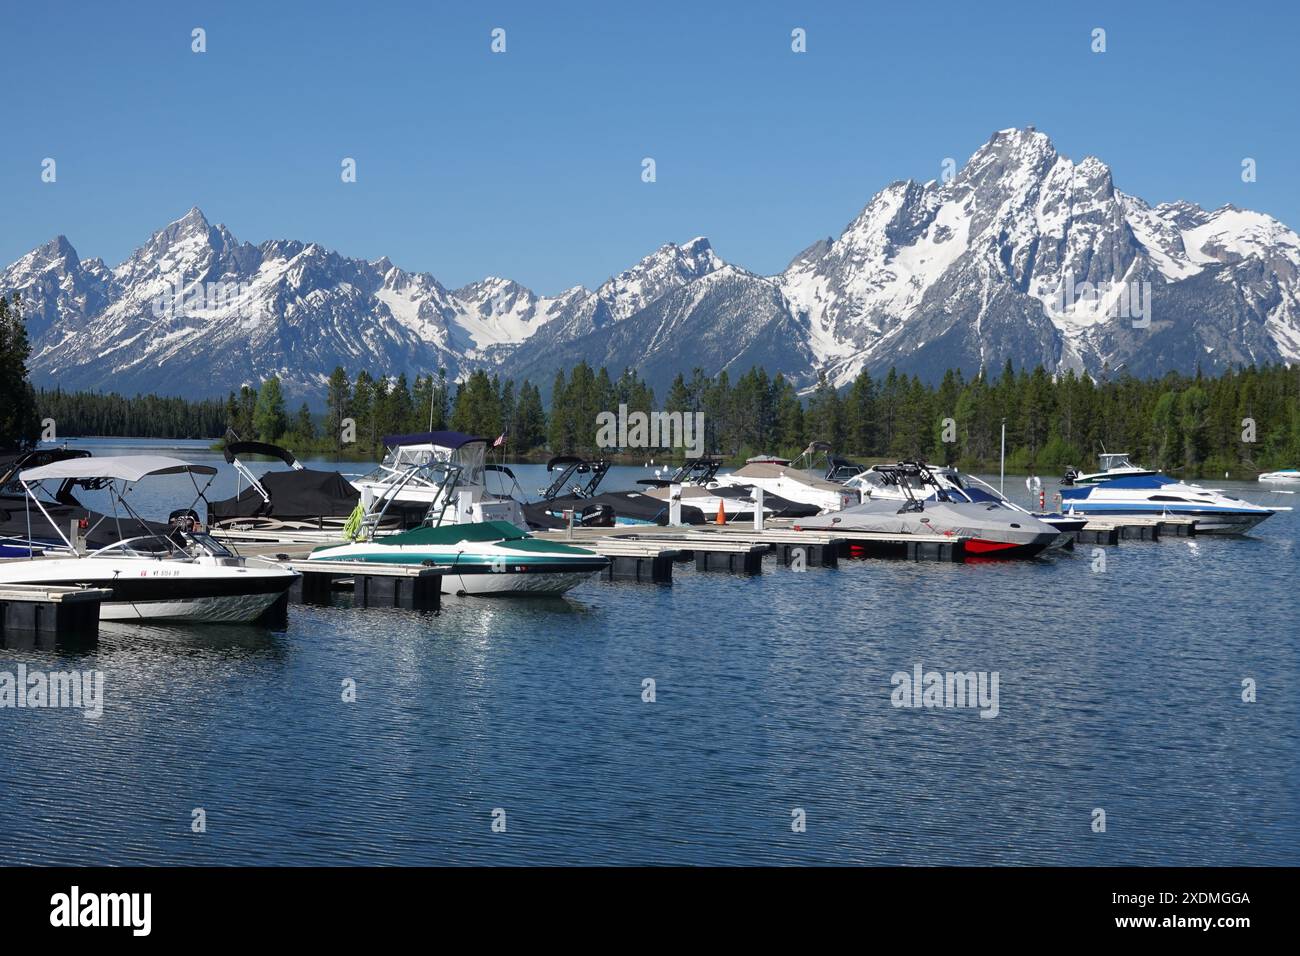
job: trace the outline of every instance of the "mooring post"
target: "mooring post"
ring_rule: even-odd
[[[669,487],[669,525],[675,527],[681,526],[681,500],[682,484],[671,484]]]
[[[754,485],[754,522],[753,526],[755,531],[763,531],[764,527],[763,504],[764,492],[761,486]]]

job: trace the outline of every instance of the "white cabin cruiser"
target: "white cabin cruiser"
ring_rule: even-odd
[[[518,524],[492,517],[483,500],[471,501],[467,493],[458,490],[462,466],[446,459],[439,461],[415,461],[393,479],[393,488],[400,489],[410,485],[410,472],[419,472],[422,481],[428,481],[430,504],[421,525],[402,532],[382,534],[386,513],[397,499],[391,494],[375,497],[350,542],[318,547],[309,556],[309,561],[369,562],[449,566],[442,578],[442,593],[478,595],[559,595],[607,568],[610,560],[591,551],[558,542],[540,540],[523,530],[522,512]]]
[[[299,575],[275,566],[253,567],[205,533],[193,508],[173,512],[165,531],[140,517],[125,500],[131,486],[145,478],[169,475],[214,476],[217,469],[162,456],[123,456],[94,458],[74,458],[22,471],[18,479],[28,495],[27,527],[46,522],[58,537],[57,546],[28,534],[31,558],[0,563],[0,586],[17,584],[103,588],[113,592],[101,605],[100,620],[131,620],[244,623],[256,620],[287,592]],[[66,529],[59,527],[36,490],[43,481],[69,482],[86,490],[108,490],[114,501],[114,514],[97,516],[100,527],[89,527],[85,518]],[[118,539],[112,544],[87,552],[85,541],[110,529]],[[204,495],[195,481],[196,503]],[[39,541],[45,556],[34,556]]]
[[[1081,473],[1071,467],[1061,481],[1062,485],[1087,485],[1122,477],[1144,476],[1159,474],[1154,470],[1133,464],[1128,453],[1103,453],[1098,456],[1101,470],[1093,473]]]
[[[747,460],[745,465],[733,472],[718,475],[706,486],[710,489],[729,486],[761,487],[765,495],[816,508],[818,513],[837,511],[859,503],[860,497],[857,492],[785,460],[771,456],[759,456]]]
[[[486,483],[487,472],[507,470],[485,462],[489,439],[451,431],[434,431],[416,434],[384,436],[385,458],[378,468],[351,483],[361,495],[360,505],[365,514],[372,515],[384,510],[389,520],[399,516],[401,527],[421,526],[430,510],[436,510],[446,523],[496,521],[508,522],[522,529],[527,527],[522,507],[516,499],[489,493]],[[456,471],[454,500],[445,481],[448,466]]]
[[[1198,533],[1242,534],[1277,512],[1292,509],[1263,507],[1226,495],[1221,491],[1179,481],[1161,474],[1117,478],[1084,487],[1061,490],[1062,503],[1068,514],[1081,514],[1093,516],[1122,515],[1194,517]]]
[[[1264,482],[1283,482],[1287,483],[1296,482],[1300,482],[1300,469],[1283,469],[1276,471],[1260,474],[1258,480]]]

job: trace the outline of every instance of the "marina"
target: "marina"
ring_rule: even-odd
[[[1285,508],[1266,508],[1141,469],[1125,455],[1102,456],[1112,477],[1067,475],[1058,497],[1068,511],[1031,513],[976,477],[914,461],[865,467],[834,456],[825,442],[812,444],[804,456],[823,455],[826,479],[779,458],[753,459],[734,473],[719,474],[719,459],[698,459],[643,483],[656,491],[631,521],[605,502],[622,493],[599,493],[609,463],[572,457],[551,459],[541,505],[487,490],[489,473],[508,475],[517,493],[519,482],[510,467],[486,462],[487,440],[452,431],[390,437],[385,462],[360,479],[304,465],[284,447],[230,439],[222,453],[236,480],[236,496],[212,503],[196,479],[212,480],[218,470],[167,456],[92,457],[85,449],[56,449],[15,460],[7,476],[11,501],[20,486],[27,498],[23,520],[10,513],[0,583],[35,596],[6,605],[7,628],[69,637],[88,633],[86,618],[257,622],[285,627],[289,602],[329,602],[347,588],[354,607],[438,611],[444,595],[560,595],[586,580],[672,584],[674,567],[691,562],[697,572],[763,573],[765,557],[792,571],[838,568],[846,558],[952,563],[1028,558],[1085,544],[1107,546],[1245,529]],[[125,491],[143,478],[188,474],[198,495],[191,508],[172,512],[166,524],[150,521],[127,506]],[[1131,511],[1113,503],[1141,492],[1176,490],[1182,514],[1151,506],[1145,498]],[[111,492],[113,518],[82,506],[71,493],[77,488]],[[718,506],[716,521],[703,521],[684,504],[705,495]],[[290,469],[250,468],[240,455],[277,459]],[[122,534],[122,511],[145,534],[104,545]],[[33,509],[50,524],[43,536],[31,530]],[[42,496],[42,481],[63,481],[59,494]],[[1076,512],[1095,497],[1106,503],[1091,513]],[[203,502],[210,524],[204,527],[193,508]],[[803,502],[820,501],[828,507],[815,515]]]
[[[6,667],[104,670],[104,717],[97,724],[72,713],[0,724],[12,774],[44,774],[22,811],[0,806],[0,823],[26,828],[45,861],[240,863],[598,862],[683,863],[773,860],[796,863],[1065,862],[1093,863],[1294,862],[1294,809],[1266,797],[1285,785],[1285,753],[1300,721],[1294,702],[1224,711],[1218,697],[1236,698],[1240,677],[1284,671],[1290,650],[1256,632],[1287,629],[1292,613],[1295,515],[1284,512],[1243,538],[1162,533],[1157,541],[1119,538],[1103,573],[1093,572],[1089,546],[1026,562],[976,563],[843,558],[800,574],[781,564],[780,543],[801,533],[784,526],[574,529],[572,543],[599,551],[653,552],[672,569],[669,587],[596,574],[561,598],[440,597],[437,612],[359,601],[352,573],[393,570],[342,566],[318,600],[289,603],[284,627],[103,622],[93,643],[5,637]],[[920,662],[948,671],[983,666],[1002,674],[999,716],[892,710],[887,675]],[[702,570],[683,554],[696,538],[763,545],[762,574]],[[317,543],[240,543],[241,555],[298,566]],[[1105,806],[1124,840],[1100,840],[1086,826],[1091,807]],[[1230,814],[1188,796],[1209,787],[1229,787]],[[165,487],[139,505],[144,514],[165,513],[174,495]],[[789,832],[790,807],[805,807],[813,826],[802,836]],[[216,455],[216,495],[232,494],[236,478]],[[206,807],[210,831],[196,839],[185,807]],[[509,813],[510,834],[493,836],[486,822],[495,806]],[[616,467],[609,479],[626,488],[643,469]],[[340,703],[340,681],[356,681],[357,703]],[[190,447],[170,453],[201,464],[214,458]],[[285,826],[290,811],[310,814],[311,826]],[[643,680],[655,680],[657,703],[641,701]],[[90,788],[98,795],[90,812],[74,796]],[[1104,708],[1093,705],[1101,685],[1114,696]],[[566,529],[537,534],[568,542]],[[543,467],[517,466],[524,481]],[[1252,783],[1232,789],[1248,766]],[[17,860],[39,858],[22,844]]]

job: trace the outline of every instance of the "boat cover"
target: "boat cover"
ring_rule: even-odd
[[[299,470],[268,472],[258,479],[270,499],[267,503],[254,487],[246,487],[237,496],[209,504],[209,523],[244,517],[272,517],[283,520],[328,517],[345,518],[351,514],[360,499],[360,493],[340,473],[303,469]]]

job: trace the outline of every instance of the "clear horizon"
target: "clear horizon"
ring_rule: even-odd
[[[1154,203],[1184,199],[1210,209],[1230,203],[1300,226],[1300,197],[1295,174],[1300,134],[1281,112],[1300,75],[1290,44],[1299,15],[1282,6],[1266,20],[1199,3],[1134,10],[1106,3],[1079,12],[1031,6],[979,12],[952,5],[913,11],[824,8],[808,14],[766,2],[728,10],[675,6],[635,12],[574,3],[554,11],[507,3],[488,12],[395,5],[381,17],[339,4],[263,8],[239,2],[217,12],[147,4],[127,10],[22,8],[7,15],[12,42],[0,64],[0,80],[14,105],[0,171],[8,203],[0,259],[4,266],[62,233],[82,256],[117,265],[157,230],[195,206],[244,242],[298,238],[368,261],[384,257],[454,288],[496,274],[548,295],[579,284],[593,288],[664,244],[706,235],[721,258],[761,274],[774,274],[810,242],[838,234],[878,190],[899,179],[937,179],[948,157],[960,166],[996,129],[1033,124],[1072,160],[1095,154],[1112,168],[1117,188]],[[790,32],[806,29],[807,53],[792,53]],[[340,181],[343,158],[357,160],[357,182]],[[193,28],[206,29],[207,52],[191,52]],[[44,158],[57,162],[57,182],[41,182]],[[1090,51],[1096,27],[1106,29],[1106,53]],[[1257,182],[1241,181],[1244,158],[1257,162]],[[643,158],[656,160],[656,182],[642,182]],[[496,27],[505,29],[506,52],[490,51]]]

